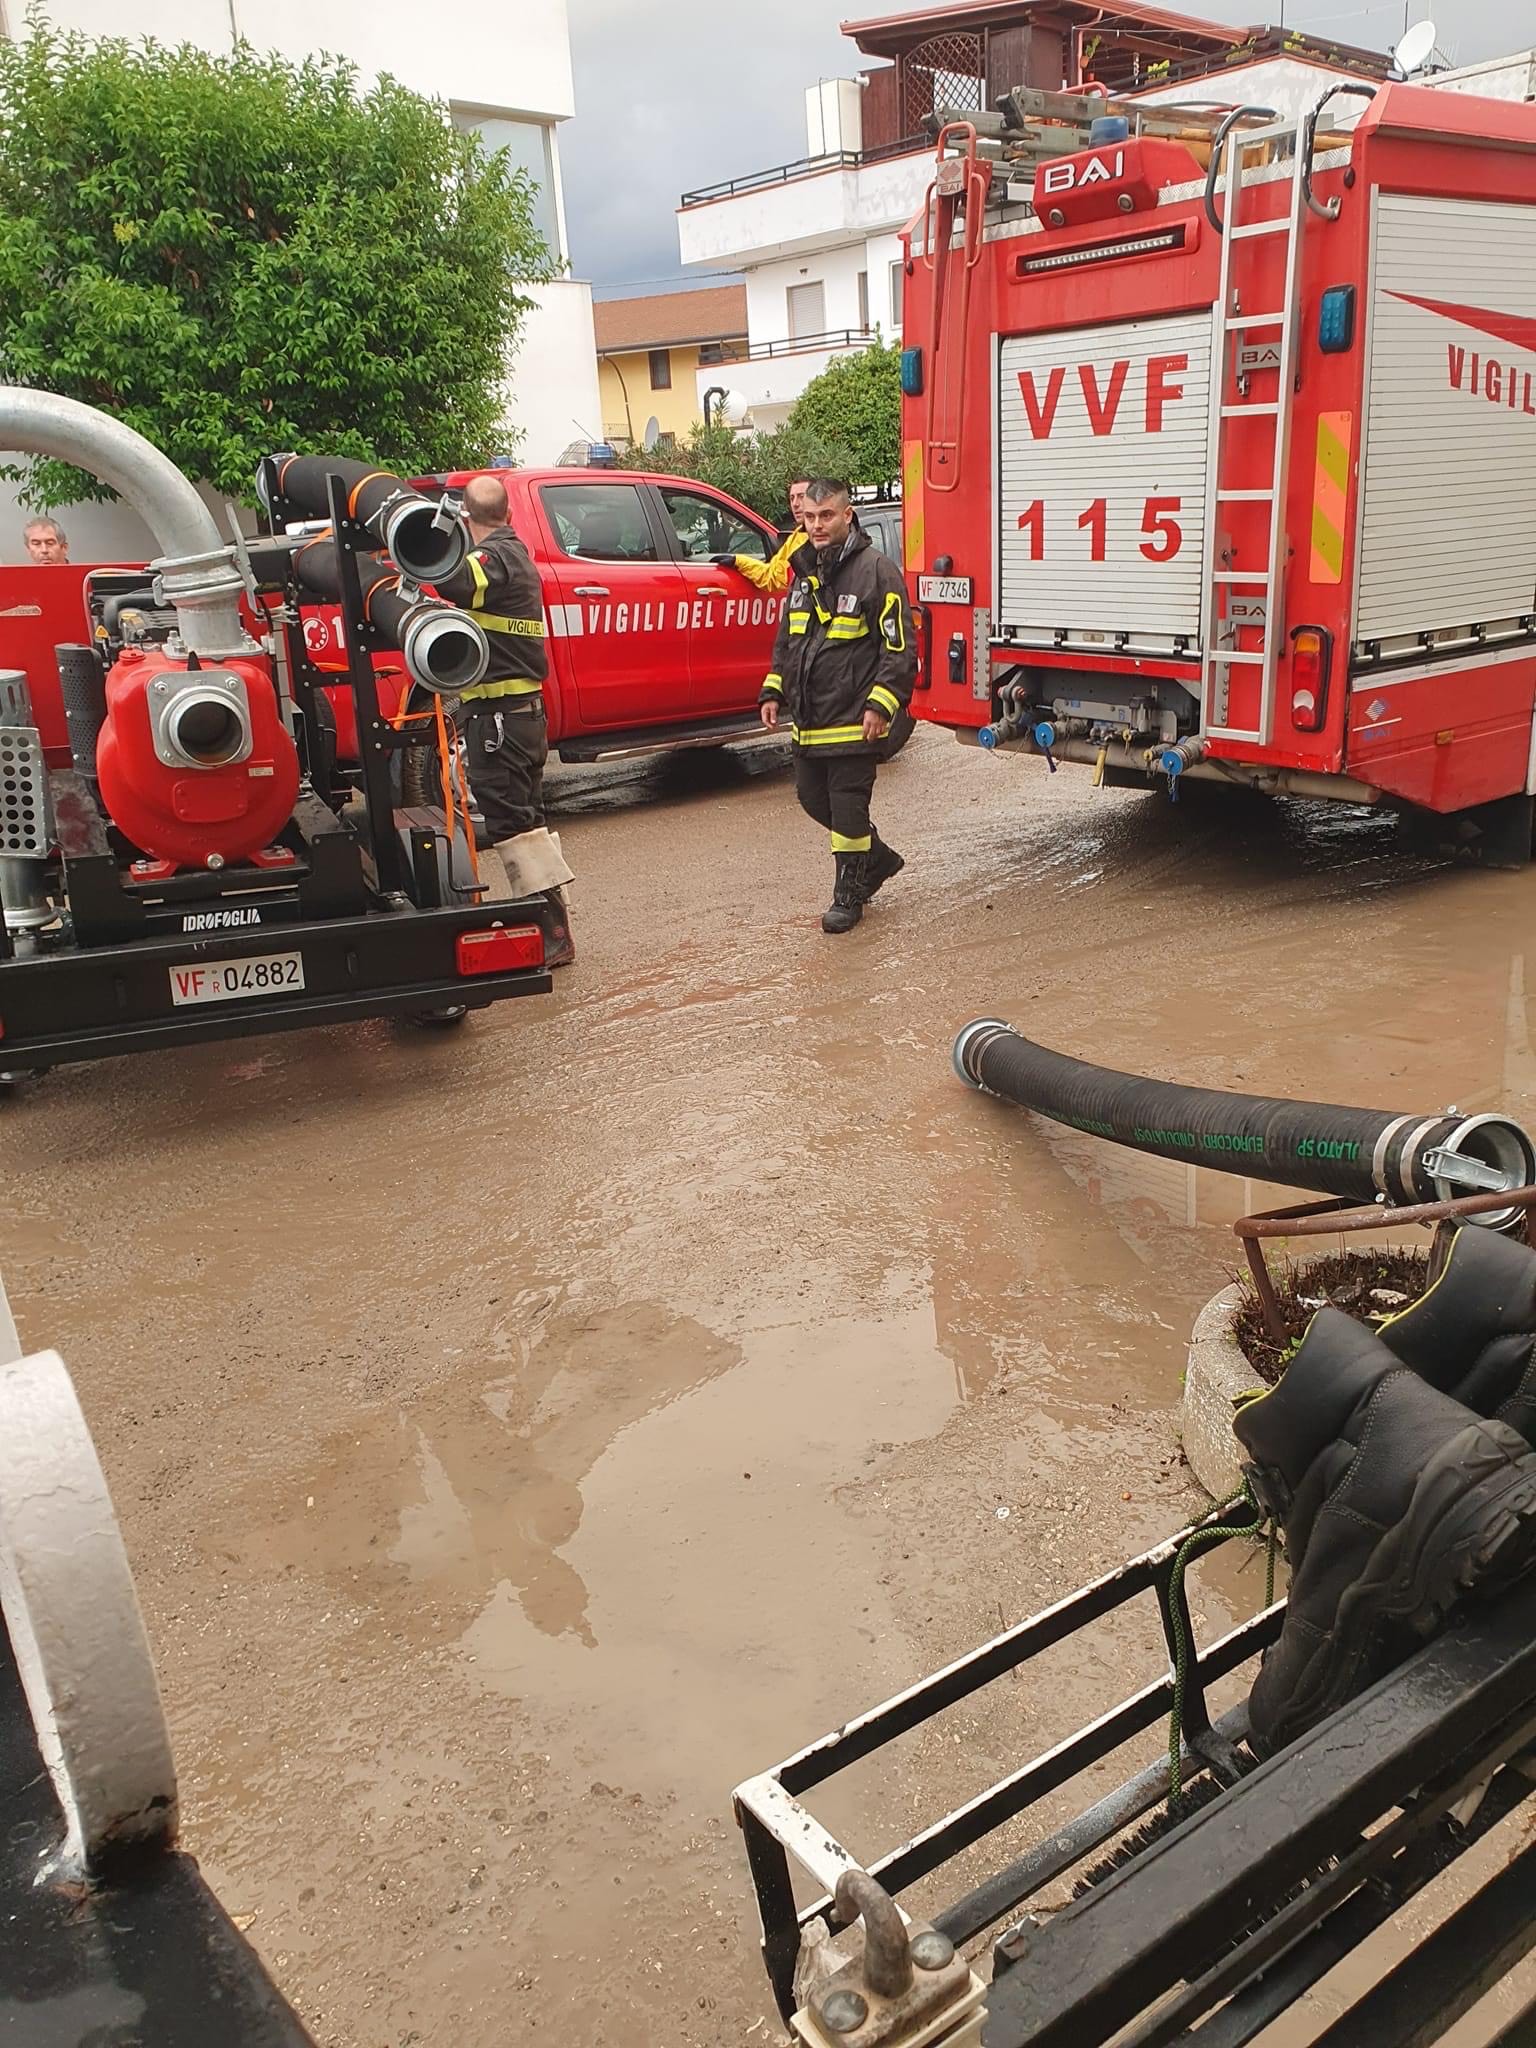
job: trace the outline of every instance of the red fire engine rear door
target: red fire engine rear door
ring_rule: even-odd
[[[1202,541],[1207,493],[1212,313],[1205,311],[1003,338],[999,355],[998,432],[998,627],[1025,644],[1111,645],[1119,635],[1133,648],[1164,652],[1198,647],[1201,630]]]

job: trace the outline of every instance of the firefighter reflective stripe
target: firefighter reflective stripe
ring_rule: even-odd
[[[810,575],[807,579],[807,586],[819,620],[824,625],[828,624],[833,615],[824,608],[817,593],[821,587],[820,580],[816,575]]]
[[[894,591],[887,594],[881,611],[880,628],[881,634],[887,646],[894,652],[904,652],[906,645],[903,602],[900,594]]]
[[[835,853],[869,852],[872,847],[872,832],[856,837],[830,831],[831,850]]]
[[[540,693],[543,687],[542,681],[523,677],[501,680],[490,680],[466,687],[458,693],[463,701],[482,701],[491,699],[532,695]]]
[[[844,642],[867,638],[869,630],[868,623],[861,615],[840,615],[831,618],[826,627],[826,640]]]
[[[1322,412],[1318,418],[1310,574],[1313,583],[1338,585],[1342,580],[1346,504],[1352,430],[1351,412]]]
[[[865,742],[863,728],[861,723],[857,725],[845,725],[822,728],[792,727],[795,740],[800,746],[837,745]]]
[[[543,639],[547,633],[543,618],[533,619],[521,618],[476,611],[475,616],[486,629],[518,637]]]
[[[472,550],[466,558],[466,564],[474,584],[474,589],[470,599],[470,608],[477,611],[483,606],[488,588],[488,578],[478,555]]]
[[[788,615],[789,624],[788,629],[792,635],[805,635],[808,629],[810,617],[809,611],[791,611]]]
[[[880,711],[888,718],[894,718],[901,707],[896,696],[883,686],[877,686],[871,688],[868,694],[868,702]]]
[[[776,673],[769,673],[764,679],[762,686],[764,690],[773,692],[782,695],[783,691],[783,684],[782,677]]]

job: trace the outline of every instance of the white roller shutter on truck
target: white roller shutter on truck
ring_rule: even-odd
[[[1206,506],[1212,313],[1202,312],[1003,339],[999,356],[998,422],[999,628],[1033,638],[1063,632],[1077,642],[1123,633],[1134,644],[1199,641],[1203,528]]]
[[[1505,621],[1536,609],[1536,207],[1383,195],[1377,197],[1363,472],[1356,639],[1379,640]]]

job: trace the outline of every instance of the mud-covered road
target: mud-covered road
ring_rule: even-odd
[[[995,1013],[1062,1049],[1170,1077],[1393,1107],[1536,1110],[1525,992],[1536,877],[1463,871],[1400,845],[1392,821],[1313,806],[1092,793],[1086,775],[982,756],[926,732],[880,777],[878,820],[910,864],[852,936],[822,937],[828,855],[795,807],[781,750],[562,771],[551,784],[575,868],[579,960],[550,999],[503,1006],[445,1037],[359,1027],[62,1071],[0,1110],[5,1275],[25,1343],[59,1348],[74,1372],[124,1523],[177,1747],[187,1843],[326,2048],[548,2041],[564,2048],[705,2048],[774,2038],[729,1790],[740,1780],[1177,1523],[1193,1500],[1177,1464],[1174,1415],[1191,1315],[1231,1269],[1244,1186],[1052,1134],[955,1083],[948,1048],[961,1021]],[[873,1856],[1136,1677],[1110,1652],[904,1749],[825,1808],[854,1847]]]

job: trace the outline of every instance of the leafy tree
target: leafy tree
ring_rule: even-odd
[[[899,347],[877,341],[863,351],[841,356],[807,385],[790,416],[790,427],[846,444],[853,452],[848,479],[856,485],[888,490],[900,473],[901,453]]]
[[[703,481],[739,500],[778,527],[787,521],[788,485],[795,476],[849,477],[854,455],[848,446],[788,424],[767,435],[741,434],[724,425],[696,425],[685,442],[648,450],[632,448],[620,458],[627,467]]]
[[[0,377],[87,401],[133,425],[193,478],[248,497],[259,457],[276,449],[320,450],[388,462],[408,472],[483,461],[508,443],[501,416],[506,359],[529,301],[521,287],[553,273],[548,251],[535,228],[527,177],[452,125],[447,111],[388,79],[365,91],[353,66],[324,56],[297,66],[240,44],[230,56],[60,34],[34,15],[24,41],[0,41]],[[56,461],[22,471],[28,502],[44,507],[109,491]]]

